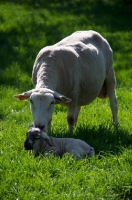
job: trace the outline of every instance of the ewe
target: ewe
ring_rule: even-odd
[[[89,145],[85,142],[79,139],[67,138],[57,138],[49,136],[44,132],[38,128],[32,127],[31,126],[26,134],[26,139],[24,143],[24,146],[26,150],[33,150],[33,152],[36,156],[39,153],[45,154],[47,152],[52,153],[55,155],[62,157],[66,152],[70,153],[73,157],[73,158],[77,159],[87,156],[91,157],[91,156],[95,155],[94,148]]]
[[[31,109],[34,121],[34,126],[40,128],[45,132],[47,129],[50,130],[53,111],[54,109],[54,104],[60,103],[59,104],[67,106],[68,110],[67,119],[70,132],[72,133],[74,125],[77,121],[81,106],[89,104],[97,98],[104,98],[108,97],[110,101],[110,106],[113,118],[113,122],[116,126],[118,124],[117,111],[117,102],[115,92],[116,78],[115,80],[114,70],[112,66],[113,60],[112,50],[106,39],[103,38],[99,33],[89,30],[91,31],[78,31],[65,38],[59,42],[54,45],[43,48],[38,54],[35,61],[33,68],[32,75],[32,79],[35,89],[30,90],[21,94],[15,95],[14,97],[21,100],[26,99],[30,100]]]

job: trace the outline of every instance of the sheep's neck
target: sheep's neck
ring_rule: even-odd
[[[53,66],[48,66],[48,68],[46,64],[46,66],[44,65],[42,66],[41,66],[37,74],[37,81],[36,88],[47,88],[53,90],[57,89],[56,88],[57,80],[57,76],[55,76],[56,71],[55,73],[54,68],[51,67]]]

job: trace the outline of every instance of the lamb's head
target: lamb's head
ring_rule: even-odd
[[[21,94],[15,95],[14,97],[21,100],[25,99],[29,99],[30,101],[30,106],[34,121],[34,126],[39,128],[44,131],[45,131],[49,128],[48,125],[50,125],[50,121],[52,120],[52,116],[54,109],[54,104],[57,103],[63,104],[67,104],[72,100],[56,92],[46,88],[41,88],[39,89],[34,89],[27,92],[25,92]]]
[[[93,147],[90,147],[90,149],[88,155],[90,157],[94,156],[95,155],[95,151]]]
[[[26,139],[24,143],[25,150],[38,150],[40,146],[40,140],[43,139],[46,141],[49,146],[52,146],[51,142],[50,144],[49,136],[44,132],[40,129],[38,128],[36,128],[32,126],[30,127],[29,128],[26,134]]]

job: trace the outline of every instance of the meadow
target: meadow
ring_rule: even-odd
[[[66,1],[52,0],[47,1],[43,0],[34,1],[30,0],[25,1],[23,0],[16,1],[8,0],[0,1],[0,200],[86,200],[132,200],[132,4],[130,0],[113,0],[109,1],[105,0],[70,0]],[[118,101],[118,107],[119,126],[115,128],[112,124],[108,99],[102,100],[97,98],[92,104],[82,107],[79,117],[77,125],[74,131],[74,137],[82,139],[95,148],[96,155],[90,159],[85,158],[77,161],[67,154],[61,159],[52,155],[34,157],[31,153],[25,151],[23,145],[28,127],[33,122],[28,101],[19,101],[14,99],[13,95],[33,88],[31,77],[32,69],[34,61],[39,50],[45,46],[54,44],[63,38],[78,30],[92,30],[96,31],[103,35],[108,41],[113,49],[114,67],[117,80],[116,92]],[[69,137],[66,119],[67,109],[57,105],[53,115],[52,130],[50,134],[57,137]]]

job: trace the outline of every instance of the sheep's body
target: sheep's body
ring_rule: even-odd
[[[49,136],[38,128],[31,128],[27,133],[27,137],[24,144],[26,150],[33,150],[33,151],[35,155],[39,153],[46,154],[44,153],[49,152],[61,157],[67,152],[71,154],[75,159],[78,159],[85,156],[89,156],[90,157],[94,155],[95,154],[94,149],[93,147],[92,147],[82,140],[78,139],[70,138],[57,138]]]
[[[68,112],[67,119],[70,131],[72,132],[74,124],[76,123],[81,106],[86,105],[90,103],[97,97],[104,98],[109,97],[110,101],[110,105],[112,113],[113,119],[113,123],[116,124],[118,123],[117,114],[117,102],[115,92],[115,86],[116,82],[114,72],[112,65],[113,61],[112,50],[110,46],[106,40],[101,35],[94,31],[78,31],[67,37],[53,46],[48,46],[42,49],[37,56],[34,65],[32,73],[32,78],[35,89],[31,90],[15,96],[15,97],[19,99],[23,99],[30,98],[31,102],[31,108],[34,120],[34,125],[46,131],[48,127],[50,131],[50,128],[53,111],[53,105],[50,103],[59,103],[68,106]]]

